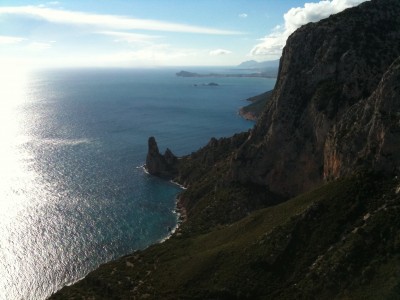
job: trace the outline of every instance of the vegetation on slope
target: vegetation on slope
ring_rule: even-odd
[[[231,155],[248,137],[249,133],[245,132],[229,138],[213,139],[203,148],[187,157],[180,160],[179,165],[179,175],[174,179],[189,188],[179,196],[179,204],[185,208],[188,218],[187,222],[182,225],[182,234],[204,232],[216,226],[232,223],[244,217],[254,210],[282,202],[285,199],[270,192],[267,187],[253,184],[240,184],[237,182],[231,181],[226,177],[229,170]]]
[[[242,117],[248,120],[257,120],[260,116],[265,108],[266,103],[268,102],[271,97],[272,93],[272,90],[261,94],[247,99],[247,100],[251,103],[241,108],[240,107],[239,113]]]
[[[85,279],[70,287],[66,287],[57,294],[52,299],[162,299],[359,299],[396,299],[399,295],[400,282],[398,271],[400,263],[400,222],[397,217],[400,210],[400,195],[396,193],[400,180],[374,175],[359,175],[352,178],[336,181],[280,204],[257,211],[239,221],[229,225],[219,226],[205,233],[182,236],[176,235],[165,242],[107,264],[88,275]]]

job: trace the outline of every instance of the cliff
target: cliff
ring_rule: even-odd
[[[333,127],[329,134],[325,143],[324,156],[324,178],[336,178],[348,175],[361,168],[369,170],[373,170],[395,175],[399,173],[400,169],[400,56],[389,68],[371,96],[352,106]]]
[[[172,164],[174,172],[165,173],[189,188],[180,195],[179,201],[187,210],[188,220],[181,225],[179,232],[166,241],[104,265],[79,282],[58,292],[52,299],[353,299],[400,299],[400,238],[400,183],[399,179],[400,147],[400,2],[396,0],[372,0],[314,24],[305,25],[291,35],[283,52],[276,85],[260,119],[252,130],[227,138],[213,139],[204,147]],[[149,141],[149,167],[155,166],[153,174],[164,174],[168,166],[165,155],[159,153],[154,139]]]
[[[341,122],[342,118],[348,119],[358,103],[363,102],[374,93],[383,77],[396,58],[400,56],[400,20],[398,16],[400,12],[398,0],[375,0],[347,10],[322,21],[305,25],[291,35],[283,51],[278,78],[273,94],[265,109],[264,113],[252,132],[251,136],[235,155],[232,160],[231,176],[233,180],[266,185],[274,192],[288,196],[292,196],[316,186],[341,171],[331,171],[327,163],[333,165],[335,149],[331,149],[332,141],[327,137],[333,134],[335,125]],[[341,168],[351,169],[351,165],[346,165],[346,160],[341,159]],[[368,158],[360,154],[360,159]]]

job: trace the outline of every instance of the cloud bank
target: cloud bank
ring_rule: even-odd
[[[204,27],[195,26],[177,23],[167,22],[155,20],[143,19],[139,19],[121,16],[101,14],[96,14],[81,12],[33,6],[19,6],[15,7],[0,7],[0,15],[7,14],[21,15],[26,17],[38,19],[53,23],[58,23],[74,25],[86,25],[117,30],[129,30],[136,29],[158,31],[190,33],[217,35],[233,35],[242,34],[241,32]]]
[[[275,58],[280,56],[283,48],[289,35],[301,26],[310,22],[315,22],[328,17],[333,14],[340,12],[347,8],[355,6],[369,0],[326,0],[315,3],[305,3],[303,7],[291,8],[288,12],[284,14],[284,26],[275,28],[272,33],[260,39],[261,43],[255,45],[251,51],[251,55],[258,55],[267,56],[271,58]]]

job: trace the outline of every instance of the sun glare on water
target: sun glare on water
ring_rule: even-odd
[[[22,104],[26,101],[27,95],[28,74],[26,70],[18,69],[3,69],[0,73],[0,80],[1,84],[0,93],[0,164],[1,168],[0,173],[0,215],[3,220],[9,218],[15,211],[18,200],[22,195],[31,174],[27,169],[26,163],[29,158],[28,153],[24,152],[22,147],[25,137],[23,133],[25,122],[21,114]]]
[[[29,71],[19,68],[2,68],[0,74],[0,299],[20,299],[22,294],[14,291],[21,291],[23,286],[16,288],[16,282],[29,286],[27,278],[29,271],[25,267],[28,254],[20,245],[28,234],[27,233],[31,230],[27,212],[29,207],[36,206],[41,193],[38,177],[33,167],[33,158],[26,145],[30,142],[29,129],[30,120],[26,110],[26,105],[29,100]]]

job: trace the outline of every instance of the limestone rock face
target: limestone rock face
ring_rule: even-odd
[[[158,146],[156,141],[154,137],[150,137],[148,141],[148,153],[146,159],[146,168],[148,172],[152,175],[158,176],[164,178],[172,178],[176,176],[177,172],[178,158],[172,153],[170,149],[167,148],[164,155],[160,154]]]
[[[400,169],[400,56],[384,75],[380,83],[377,88],[371,96],[351,107],[343,116],[339,122],[335,124],[325,143],[324,164],[324,178],[336,178],[350,174],[356,169],[362,167],[369,170],[371,169],[388,173],[399,173]]]
[[[354,128],[341,118],[354,120],[361,116],[362,106],[375,104],[386,109],[388,105],[383,97],[378,96],[378,85],[383,89],[385,85],[380,83],[382,78],[396,58],[400,56],[400,0],[372,0],[316,23],[310,23],[300,28],[290,36],[284,49],[280,63],[278,79],[272,96],[249,138],[233,156],[231,164],[231,180],[266,185],[274,192],[288,196],[292,196],[311,188],[330,176],[339,176],[342,171],[333,169],[345,167],[346,159],[352,160],[350,153],[338,156],[331,146],[336,146],[345,152],[351,150],[340,143],[339,132],[343,133],[343,127],[350,133]],[[377,125],[371,127],[374,131],[370,137],[369,146],[365,145],[364,154],[374,155],[380,150],[379,142],[385,139],[386,147],[390,148],[387,132]],[[350,118],[348,115],[356,111],[361,115]],[[373,147],[373,137],[376,138],[377,148]],[[385,154],[380,154],[381,159]],[[368,101],[364,100],[373,97]]]

